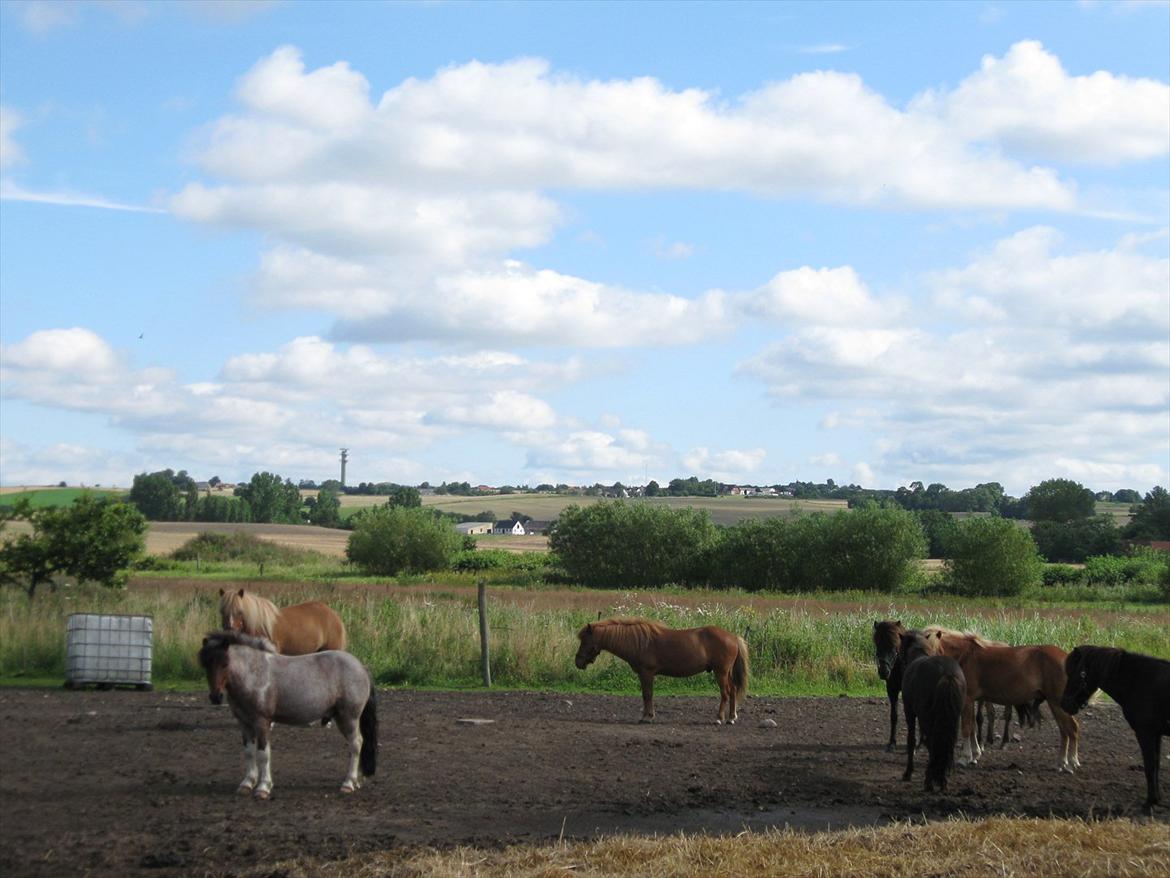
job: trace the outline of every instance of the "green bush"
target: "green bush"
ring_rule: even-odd
[[[549,544],[568,578],[583,585],[605,588],[635,588],[677,584],[698,584],[706,581],[708,556],[716,538],[716,531],[707,512],[690,509],[673,509],[645,504],[617,501],[586,506],[572,505],[565,509],[554,524],[549,537]]]
[[[1170,563],[1170,557],[1164,553],[1146,549],[1137,551],[1129,556],[1096,556],[1085,559],[1084,578],[1091,583],[1111,586],[1132,583],[1154,584],[1160,582],[1163,572]]]
[[[1038,586],[1042,579],[1043,564],[1030,533],[1006,519],[981,517],[960,521],[951,543],[951,557],[947,559],[944,578],[947,590],[966,596],[1018,595],[1021,591]]]
[[[400,573],[417,573],[448,568],[463,545],[463,537],[453,529],[448,521],[423,508],[385,506],[370,509],[354,519],[354,530],[349,539],[346,551],[347,558],[368,573],[379,575],[396,575]]]
[[[1063,522],[1051,521],[1036,521],[1032,528],[1032,536],[1041,555],[1049,562],[1082,563],[1090,556],[1119,554],[1122,550],[1121,533],[1110,516],[1103,515]]]
[[[914,575],[914,562],[927,551],[927,543],[915,514],[899,509],[864,506],[849,512],[841,511],[831,515],[817,514],[789,519],[746,520],[722,531],[710,565],[712,584],[755,590],[812,591],[872,590],[893,591]]]
[[[1045,566],[1042,572],[1042,581],[1045,586],[1064,586],[1080,584],[1086,580],[1082,569],[1074,566],[1063,564],[1050,564]]]
[[[320,559],[321,554],[310,550],[281,545],[243,532],[224,533],[202,532],[172,552],[170,558],[177,561],[228,562],[268,563],[289,566]]]

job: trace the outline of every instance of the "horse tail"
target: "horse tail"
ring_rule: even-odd
[[[737,637],[738,647],[737,655],[732,668],[732,682],[736,689],[736,703],[740,702],[746,697],[750,670],[750,665],[748,647],[746,641],[741,637]]]
[[[930,729],[926,741],[929,753],[926,775],[927,783],[937,782],[940,789],[945,789],[947,773],[953,768],[955,747],[958,739],[960,721],[965,695],[959,679],[951,675],[945,675],[937,682],[931,707]]]
[[[362,743],[359,756],[361,769],[364,776],[370,776],[375,775],[377,750],[377,729],[376,690],[371,676],[369,696],[359,719],[359,727],[362,737]]]

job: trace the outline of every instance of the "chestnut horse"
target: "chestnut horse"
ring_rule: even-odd
[[[352,794],[360,785],[359,772],[368,777],[375,773],[377,749],[376,693],[370,673],[353,655],[340,651],[327,651],[297,656],[276,655],[271,641],[233,631],[212,632],[204,640],[197,659],[207,675],[211,703],[220,705],[226,695],[231,711],[240,726],[244,742],[246,775],[237,790],[241,794],[251,794],[258,799],[268,799],[272,788],[270,734],[273,723],[304,724],[324,718],[334,721],[349,745],[350,756],[347,774],[339,791]]]
[[[268,639],[274,643],[279,653],[285,655],[302,655],[325,650],[345,650],[347,642],[344,624],[336,612],[322,602],[310,601],[281,609],[270,601],[241,589],[229,592],[220,589],[220,611],[222,628]]]
[[[1148,794],[1142,810],[1152,815],[1153,807],[1160,802],[1159,775],[1162,736],[1170,736],[1170,662],[1157,658],[1114,648],[1083,645],[1075,648],[1067,657],[1065,664],[1067,682],[1060,706],[1070,714],[1075,714],[1084,706],[1097,689],[1101,689],[1117,702],[1136,736],[1141,750]]]
[[[1079,766],[1078,751],[1079,723],[1059,705],[1066,683],[1064,664],[1067,653],[1054,645],[1040,645],[999,647],[981,645],[979,638],[970,635],[952,636],[936,631],[928,638],[929,650],[957,659],[968,684],[961,733],[962,751],[959,765],[976,764],[983,751],[974,732],[974,701],[981,699],[1008,706],[1043,701],[1047,702],[1060,731],[1060,759],[1057,770],[1072,772]]]
[[[646,619],[636,618],[613,618],[587,624],[578,634],[580,645],[575,658],[576,667],[584,670],[604,649],[629,663],[641,682],[643,701],[642,722],[650,722],[655,715],[653,703],[653,685],[655,676],[688,677],[707,671],[714,673],[721,695],[717,723],[736,723],[737,706],[746,696],[749,672],[748,648],[743,638],[715,626],[676,630]]]

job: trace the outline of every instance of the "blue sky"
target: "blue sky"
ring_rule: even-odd
[[[350,448],[349,482],[625,483],[687,475],[766,485],[801,478],[893,488],[917,479],[958,488],[995,480],[1017,495],[1045,478],[1068,477],[1100,491],[1170,484],[1170,4],[1160,3],[763,4],[4,2],[0,15],[0,483],[128,484],[135,473],[168,467],[235,481],[263,468],[294,479],[335,477],[339,446]]]

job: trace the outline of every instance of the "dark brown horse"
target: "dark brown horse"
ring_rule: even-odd
[[[272,640],[281,655],[302,655],[325,650],[345,650],[347,643],[346,630],[338,614],[324,603],[311,601],[283,608],[279,608],[267,599],[241,589],[227,592],[220,588],[220,608],[222,628]]]
[[[982,752],[974,730],[974,702],[981,699],[1008,706],[1046,700],[1059,728],[1061,741],[1058,770],[1072,772],[1079,766],[1078,751],[1079,727],[1078,721],[1061,708],[1060,700],[1065,688],[1065,652],[1054,645],[1040,645],[999,647],[983,645],[972,635],[949,636],[936,632],[928,639],[928,648],[956,659],[963,670],[967,685],[961,734],[963,747],[959,765],[976,764]]]
[[[1067,682],[1061,701],[1062,708],[1070,714],[1076,714],[1099,688],[1104,691],[1118,704],[1136,736],[1141,750],[1148,794],[1142,809],[1148,814],[1160,803],[1159,776],[1162,737],[1170,735],[1170,662],[1160,659],[1119,649],[1083,645],[1075,648],[1067,657],[1065,664]]]
[[[653,687],[655,676],[688,677],[707,671],[714,673],[721,695],[717,723],[736,723],[738,705],[746,695],[749,673],[749,658],[746,642],[740,637],[716,626],[676,630],[646,619],[636,618],[613,618],[588,624],[578,634],[580,645],[575,658],[576,667],[583,669],[595,660],[602,650],[608,651],[629,663],[640,679],[644,706],[641,722],[649,722],[654,718]]]
[[[922,725],[922,738],[928,749],[928,760],[923,788],[929,793],[936,787],[945,792],[948,774],[954,766],[954,751],[964,704],[967,700],[965,678],[958,662],[945,655],[929,655],[925,637],[915,630],[901,634],[899,653],[904,666],[902,694],[908,731],[907,764],[902,780],[907,782],[912,776],[914,765],[916,722]]]

